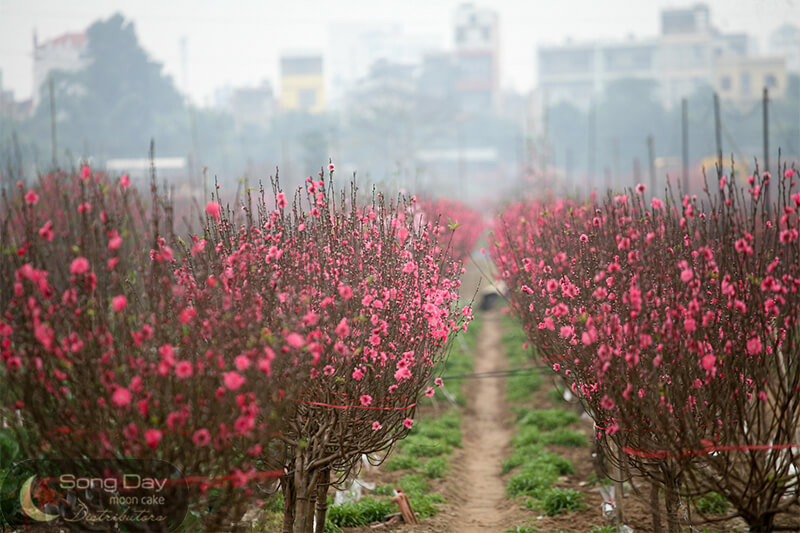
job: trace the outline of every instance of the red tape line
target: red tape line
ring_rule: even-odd
[[[775,450],[796,448],[800,448],[800,444],[764,444],[760,445],[725,445],[719,446],[713,445],[700,450],[688,451],[683,453],[675,454],[667,450],[644,450],[627,447],[623,447],[623,451],[628,455],[645,458],[683,458],[701,455],[719,451],[736,451],[759,450]]]

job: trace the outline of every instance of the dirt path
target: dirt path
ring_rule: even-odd
[[[505,497],[505,487],[500,475],[503,458],[511,437],[511,431],[506,424],[508,416],[504,390],[504,379],[473,379],[463,385],[469,401],[468,408],[463,419],[463,452],[457,475],[462,498],[450,530],[461,533],[502,531],[509,521],[508,510],[513,506]],[[475,355],[475,373],[505,369],[505,360],[500,339],[501,335],[500,314],[496,310],[483,315],[481,333]]]

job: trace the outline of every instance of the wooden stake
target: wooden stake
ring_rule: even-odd
[[[393,497],[391,501],[397,504],[400,510],[406,524],[419,524],[418,520],[411,506],[409,499],[402,489],[398,487],[396,490],[397,494]]]

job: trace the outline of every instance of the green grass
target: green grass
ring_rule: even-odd
[[[343,533],[343,530],[337,525],[331,522],[330,518],[326,516],[326,520],[324,528],[324,533]],[[282,528],[282,522],[281,525]]]
[[[537,533],[541,530],[535,526],[531,525],[519,525],[513,528],[505,530],[504,533]]]
[[[505,331],[501,337],[501,341],[505,349],[506,355],[508,359],[515,363],[522,362],[526,362],[531,359],[529,352],[522,347],[529,342],[524,330],[514,318],[505,315],[503,319],[503,324]]]
[[[559,476],[577,473],[571,461],[562,457],[555,453],[545,450],[540,445],[529,445],[514,449],[511,456],[504,460],[503,464],[502,473],[505,474],[520,466],[525,465],[541,469],[553,469]]]
[[[518,410],[517,415],[517,424],[521,426],[534,426],[543,431],[549,431],[575,424],[579,421],[579,416],[573,411],[562,409],[541,409],[523,408]]]
[[[718,515],[726,513],[728,511],[730,504],[728,500],[723,496],[714,492],[709,492],[709,493],[695,500],[695,506],[700,513],[707,515]]]
[[[415,437],[424,437],[439,441],[451,447],[461,447],[462,436],[460,429],[460,415],[456,412],[448,412],[437,418],[427,419],[413,428],[406,440]]]
[[[532,373],[528,374],[520,374],[509,377],[506,384],[506,396],[508,401],[513,403],[517,402],[530,400],[532,394],[538,390],[543,385],[543,377],[538,373]]]
[[[423,467],[425,473],[427,477],[432,479],[437,478],[442,478],[449,469],[449,460],[445,457],[436,457],[428,460]]]
[[[522,347],[528,340],[519,324],[512,318],[506,316],[503,321],[505,331],[500,339],[511,367],[530,366],[532,362],[531,352]],[[514,375],[508,378],[506,385],[506,399],[512,404],[530,400],[533,393],[543,385],[543,377],[536,371]]]
[[[569,460],[543,448],[547,445],[568,446],[585,446],[588,440],[584,434],[569,427],[579,423],[579,416],[576,412],[565,409],[540,409],[524,406],[532,401],[532,394],[542,385],[543,379],[540,374],[520,374],[506,381],[506,396],[510,402],[519,405],[513,409],[516,416],[516,432],[512,440],[512,454],[503,461],[502,474],[511,473],[506,486],[507,493],[513,497],[526,498],[525,503],[531,509],[552,516],[584,508],[584,496],[580,491],[552,486],[560,477],[577,473],[575,467]],[[517,366],[530,364],[532,354],[522,346],[526,340],[522,328],[508,317],[505,321],[506,332],[502,337],[504,348],[511,364]],[[563,403],[560,391],[551,392],[554,402]],[[506,532],[529,531],[526,526],[518,526]]]
[[[398,453],[387,460],[384,466],[384,470],[388,472],[410,469],[416,469],[420,467],[422,463],[418,458]]]
[[[418,518],[423,519],[437,514],[439,510],[436,504],[446,503],[444,497],[437,493],[427,493],[409,497],[409,500],[414,511]]]
[[[514,448],[540,444],[542,439],[542,432],[537,428],[533,426],[519,427],[519,429],[512,439],[512,445]]]
[[[541,507],[548,516],[552,516],[577,510],[582,509],[583,505],[584,495],[577,490],[564,488],[550,488],[545,491],[541,498],[540,503]]]
[[[394,486],[390,484],[378,484],[372,493],[379,496],[389,496],[393,495]]]
[[[399,449],[404,453],[412,457],[435,457],[444,454],[448,454],[452,451],[452,447],[440,440],[421,435],[410,435],[400,442]]]
[[[554,445],[574,447],[581,447],[587,445],[587,439],[583,433],[567,428],[558,428],[556,430],[542,434],[541,439],[541,443],[548,445]]]
[[[515,497],[528,496],[535,498],[540,498],[544,493],[559,477],[557,473],[554,469],[546,469],[538,468],[532,464],[526,464],[508,480],[507,487],[508,494]]]
[[[396,511],[396,506],[392,501],[372,498],[365,498],[357,502],[348,502],[338,505],[330,506],[327,513],[327,517],[333,525],[340,527],[356,527],[369,525],[374,522],[383,521],[386,515]]]
[[[423,494],[431,488],[425,478],[419,474],[406,474],[399,480],[398,484],[409,497]]]
[[[270,512],[278,512],[282,513],[284,509],[284,494],[280,491],[268,497],[264,501],[264,510]]]
[[[532,454],[538,453],[541,451],[541,447],[537,445],[529,445],[515,448],[510,456],[503,461],[502,468],[502,474],[506,474],[516,468],[529,462]]]
[[[599,526],[595,525],[589,533],[617,533],[620,531],[616,527],[611,525]]]

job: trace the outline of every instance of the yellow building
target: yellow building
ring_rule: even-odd
[[[313,113],[318,113],[325,110],[325,97],[323,67],[323,61],[321,55],[286,55],[281,58],[281,76],[280,109],[288,111],[303,111]]]
[[[722,100],[745,103],[751,102],[762,98],[764,86],[768,89],[770,98],[783,98],[788,84],[785,57],[724,57],[716,59],[714,67],[714,85]]]

